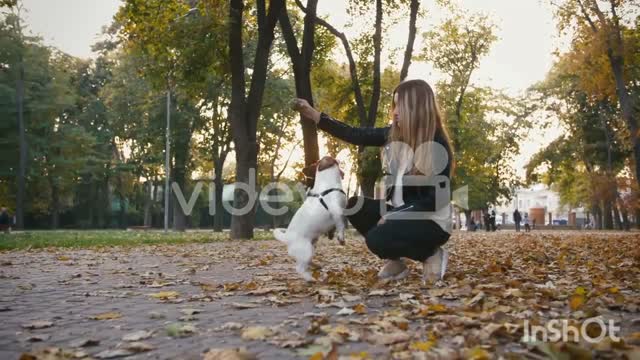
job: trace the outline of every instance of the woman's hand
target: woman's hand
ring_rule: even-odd
[[[292,101],[292,108],[297,111],[305,118],[312,119],[317,125],[320,120],[321,113],[310,105],[306,99],[297,98]]]
[[[381,225],[385,223],[385,218],[383,217],[381,217],[377,224],[377,225]]]

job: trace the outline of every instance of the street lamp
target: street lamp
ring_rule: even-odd
[[[168,84],[166,104],[167,108],[166,138],[165,153],[165,178],[164,207],[164,232],[168,234],[169,222],[169,204],[171,188],[170,187],[170,132],[171,110],[171,85],[169,80]],[[194,13],[197,12],[197,8],[192,8],[185,14],[177,17],[173,20],[176,21],[181,20]]]

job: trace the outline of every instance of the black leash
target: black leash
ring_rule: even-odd
[[[307,197],[315,197],[319,198],[320,202],[324,208],[328,211],[329,211],[328,207],[326,203],[323,198],[325,196],[330,193],[334,191],[338,191],[345,195],[346,197],[346,194],[342,189],[338,188],[331,188],[324,191],[319,194],[312,193],[310,189],[307,193]]]

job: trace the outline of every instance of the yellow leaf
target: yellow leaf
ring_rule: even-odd
[[[322,352],[318,352],[309,357],[309,360],[323,360],[324,358],[324,354]]]
[[[615,287],[612,287],[608,289],[608,292],[611,294],[617,294],[619,292],[619,288]]]
[[[466,355],[465,358],[469,360],[486,360],[490,359],[490,354],[485,350],[480,347],[477,346],[467,351],[465,355]]]
[[[122,314],[118,312],[106,312],[108,313],[104,313],[93,316],[91,319],[96,320],[108,320],[120,318],[122,317]]]
[[[577,295],[586,295],[587,292],[585,288],[583,287],[578,287],[576,288],[574,293]]]
[[[353,359],[368,359],[369,357],[368,352],[363,351],[363,352],[358,353],[354,353],[350,354],[350,358]]]
[[[585,303],[585,299],[583,295],[572,295],[569,299],[569,304],[570,308],[574,311],[580,308]]]
[[[263,340],[273,335],[273,331],[267,327],[261,326],[253,326],[245,329],[242,333],[241,338],[245,340]]]
[[[163,300],[172,299],[179,297],[179,293],[175,291],[164,291],[166,292],[161,292],[150,294],[149,296],[154,298]]]
[[[353,307],[353,310],[358,314],[363,314],[367,313],[367,309],[365,305],[361,303],[359,303]]]
[[[423,342],[415,342],[410,345],[410,349],[425,352],[429,351],[432,347],[433,347],[434,343],[433,341],[427,341]]]

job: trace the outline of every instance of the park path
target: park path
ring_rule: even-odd
[[[0,359],[15,359],[28,352],[37,356],[58,347],[58,356],[105,358],[200,359],[211,349],[244,348],[261,359],[305,358],[334,349],[343,358],[489,357],[509,354],[537,358],[549,352],[592,351],[599,357],[638,356],[640,341],[640,238],[638,234],[566,232],[542,232],[527,234],[503,233],[456,233],[447,246],[452,254],[447,280],[432,286],[421,286],[416,266],[409,280],[380,284],[374,277],[381,262],[367,251],[361,237],[351,234],[345,248],[328,239],[321,240],[316,257],[318,282],[310,285],[299,280],[283,244],[273,241],[248,241],[185,245],[165,245],[84,250],[55,249],[7,252],[0,254]],[[544,345],[528,346],[520,342],[524,319],[538,324],[553,319],[581,320],[596,315],[613,320],[621,327],[626,346],[619,346],[606,339],[595,345],[582,343],[577,349]]]

